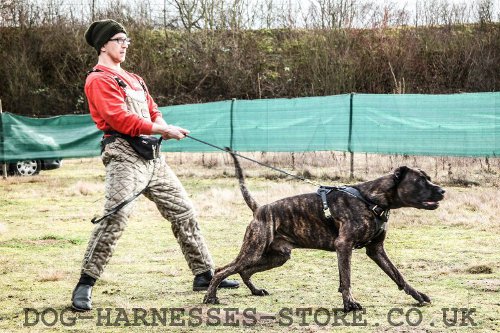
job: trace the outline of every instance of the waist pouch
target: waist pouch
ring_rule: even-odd
[[[138,136],[134,137],[120,133],[116,132],[105,132],[112,136],[104,138],[101,142],[101,148],[103,152],[105,145],[114,141],[116,137],[120,137],[127,141],[137,154],[147,160],[153,160],[159,156],[162,138],[158,138],[153,136]]]

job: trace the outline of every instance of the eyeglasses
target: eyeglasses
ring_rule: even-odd
[[[129,45],[131,43],[131,39],[129,38],[116,38],[108,40],[110,41],[114,41],[118,43],[120,45]]]

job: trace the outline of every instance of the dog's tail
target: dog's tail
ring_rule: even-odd
[[[234,153],[233,151],[228,149],[228,151],[231,155],[234,161],[236,175],[239,181],[240,189],[242,193],[244,199],[250,209],[254,212],[256,211],[259,206],[258,204],[251,195],[247,187],[246,187],[244,174],[237,157]]]

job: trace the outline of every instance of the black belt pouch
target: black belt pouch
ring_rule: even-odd
[[[120,137],[126,140],[136,152],[140,156],[147,160],[152,160],[158,157],[160,152],[161,143],[160,139],[153,136],[138,136],[134,137],[116,132],[106,133],[112,135],[105,138],[101,141],[101,148],[103,152],[105,145],[114,141],[116,137]]]

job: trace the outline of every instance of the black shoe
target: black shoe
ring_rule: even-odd
[[[193,291],[203,291],[207,290],[213,275],[211,271],[207,271],[207,272],[196,275],[193,282]],[[234,289],[239,287],[239,282],[238,282],[234,280],[229,280],[225,279],[219,284],[218,288],[223,288]]]
[[[72,308],[77,311],[83,312],[84,311],[88,311],[92,309],[92,300],[91,302],[92,294],[92,286],[83,284],[77,284],[73,292],[72,297]]]

